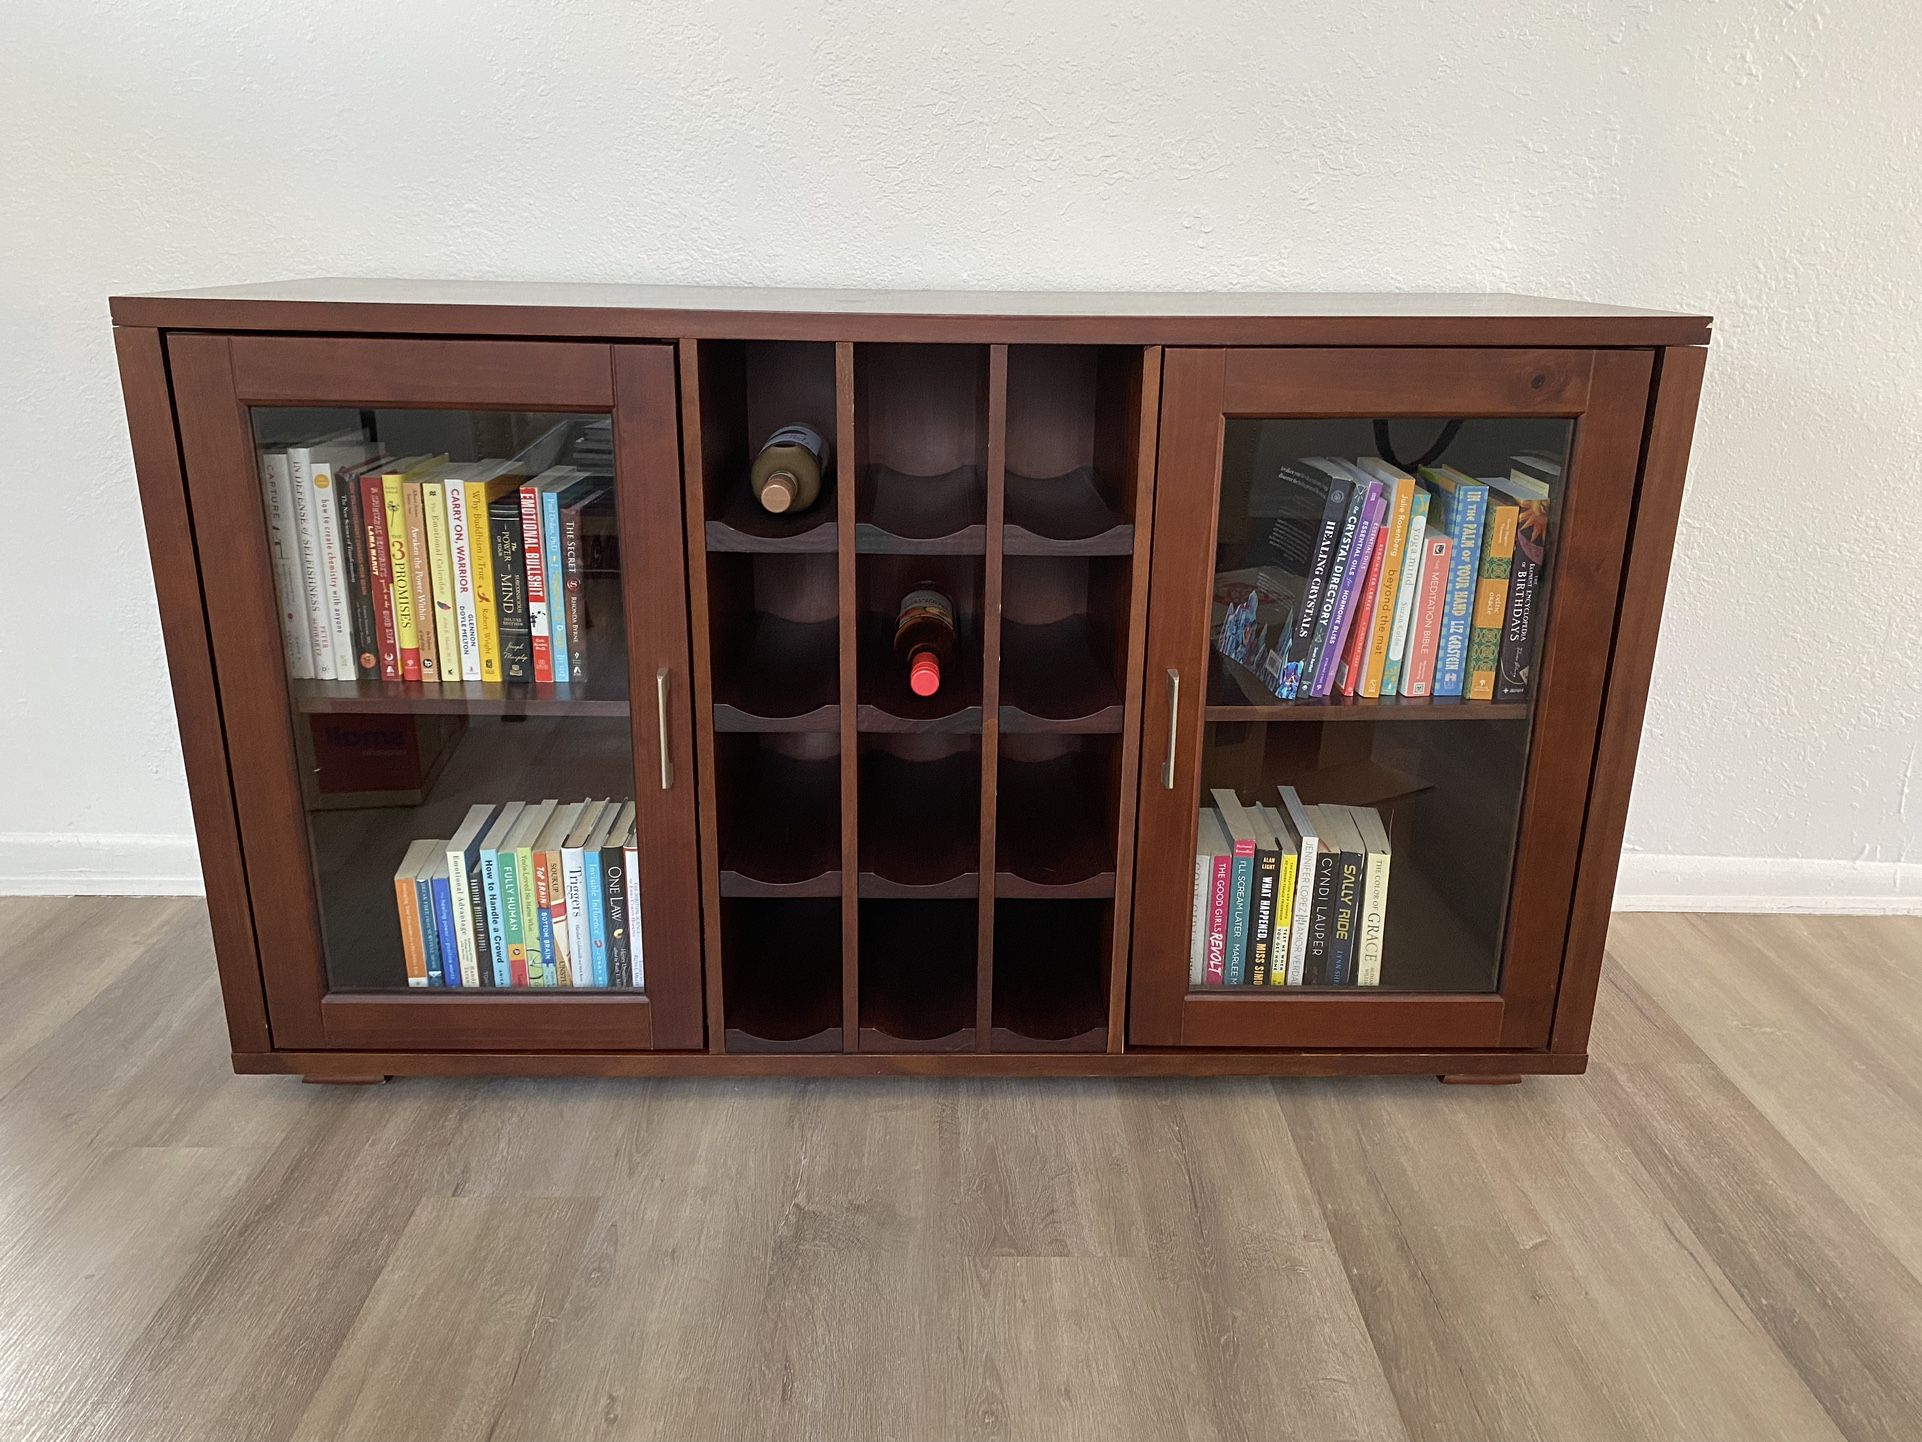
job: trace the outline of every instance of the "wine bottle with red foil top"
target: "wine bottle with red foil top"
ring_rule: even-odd
[[[953,606],[947,595],[933,585],[924,583],[911,590],[903,599],[897,618],[894,653],[906,667],[909,686],[915,695],[925,698],[935,696],[955,663],[957,637]]]

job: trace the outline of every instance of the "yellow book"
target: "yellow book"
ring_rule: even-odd
[[[1387,485],[1389,505],[1385,515],[1386,539],[1380,578],[1370,613],[1372,620],[1357,694],[1372,698],[1380,695],[1394,623],[1394,615],[1402,577],[1416,485],[1412,476],[1380,458],[1366,457],[1359,462],[1364,470]]]
[[[523,478],[519,473],[504,474],[490,468],[483,479],[461,480],[466,502],[467,544],[473,576],[473,594],[481,681],[500,682],[502,678],[495,581],[488,523],[488,507],[491,500],[517,492]]]
[[[461,680],[458,627],[455,598],[453,561],[444,482],[427,478],[421,484],[432,597],[432,619],[436,639],[439,679],[444,682]]]
[[[1280,856],[1276,897],[1276,921],[1268,981],[1271,986],[1286,985],[1292,932],[1294,903],[1299,876],[1299,855],[1289,850]]]
[[[404,486],[441,458],[416,457],[397,464],[395,468],[382,473],[381,478],[391,572],[391,597],[402,678],[411,681],[422,680],[419,620],[416,598],[419,593],[410,558]]]
[[[1473,608],[1468,653],[1469,675],[1465,694],[1472,700],[1492,700],[1518,529],[1519,507],[1512,503],[1492,499],[1488,509]]]

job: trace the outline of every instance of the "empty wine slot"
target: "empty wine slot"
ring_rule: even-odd
[[[720,817],[719,850],[723,896],[835,896],[840,893],[838,738],[830,733],[765,736],[719,734],[715,737],[717,809]]]
[[[838,632],[835,562],[830,555],[710,555],[708,566],[715,730],[722,731],[834,730],[839,718],[837,654]]]
[[[936,553],[981,553],[986,546],[987,350],[978,346],[898,346],[879,344],[855,347],[856,399],[857,549],[863,552]]]
[[[723,902],[720,919],[724,980],[725,1049],[729,1052],[832,1052],[842,1050],[840,902],[834,898],[817,899],[730,899]]]
[[[1128,555],[1134,548],[1137,480],[1144,468],[1139,454],[1142,352],[1127,347],[1011,346],[1008,364],[1007,457],[1004,548],[1009,555]]]
[[[977,914],[973,901],[862,900],[859,913],[859,950],[860,1046],[863,1051],[964,1051],[975,1046],[975,1019]]]
[[[995,904],[991,1051],[1100,1051],[1106,1046],[1109,963],[1112,941],[1112,906],[1108,901],[1006,899]]]
[[[1001,738],[1000,784],[997,802],[995,894],[999,897],[1110,897],[1114,892],[1117,846],[1114,826],[1118,781],[1118,738],[1013,734]]]
[[[1127,667],[1130,564],[1125,558],[1009,557],[1004,566],[1000,725],[1008,731],[1119,732],[1123,721],[1121,679]]]
[[[975,738],[935,734],[864,738],[859,764],[860,895],[929,898],[975,896],[979,889],[979,815],[980,753]]]

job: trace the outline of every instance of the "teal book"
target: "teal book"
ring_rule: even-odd
[[[1408,525],[1408,532],[1391,626],[1390,639],[1380,686],[1380,696],[1391,697],[1400,694],[1400,682],[1413,620],[1422,547],[1430,512],[1430,498],[1427,490],[1417,487],[1413,499]]]
[[[1254,821],[1231,789],[1217,788],[1211,792],[1223,829],[1232,845],[1226,943],[1223,981],[1226,986],[1248,985],[1252,902],[1254,891],[1257,844]]]
[[[481,841],[479,853],[485,920],[494,986],[504,988],[513,984],[509,956],[506,923],[506,890],[513,867],[511,853],[503,866],[501,853],[524,808],[524,802],[511,802],[504,805]]]
[[[1431,492],[1431,531],[1438,516],[1441,531],[1453,544],[1444,597],[1432,692],[1433,696],[1462,696],[1468,676],[1468,655],[1475,590],[1479,571],[1482,534],[1488,501],[1488,486],[1450,467],[1421,467],[1420,476]]]

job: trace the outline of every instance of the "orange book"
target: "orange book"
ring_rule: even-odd
[[[418,903],[417,878],[423,866],[431,866],[440,844],[430,839],[419,839],[411,844],[394,876],[394,884],[401,944],[408,987],[425,987],[429,985],[421,916]]]
[[[1360,693],[1363,666],[1368,657],[1374,629],[1375,614],[1380,602],[1380,585],[1389,538],[1388,528],[1378,529],[1370,554],[1368,568],[1364,574],[1359,608],[1351,626],[1335,681],[1335,689],[1340,695],[1352,697]]]

